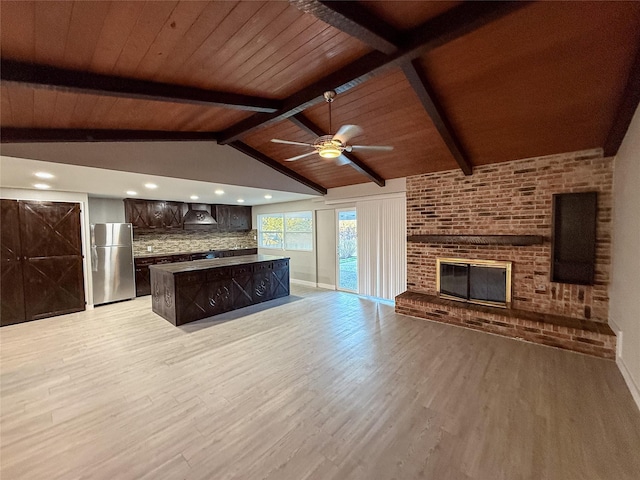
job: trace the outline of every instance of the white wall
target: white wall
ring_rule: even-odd
[[[172,178],[179,178],[212,183],[261,188],[271,191],[293,192],[304,194],[317,195],[316,191],[263,164],[227,145],[219,145],[213,141],[190,141],[186,142],[104,142],[98,143],[86,142],[26,143],[4,143],[0,145],[2,155],[13,157],[127,172],[155,175]]]
[[[638,250],[640,243],[640,108],[635,114],[615,160],[614,175],[614,196],[612,250],[612,272],[609,290],[610,298],[610,309],[609,314],[610,324],[618,336],[618,354],[617,363],[639,407],[640,407],[640,302],[640,257]]]
[[[373,183],[367,183],[345,187],[329,189],[327,195],[318,199],[253,206],[253,221],[254,228],[258,229],[257,215],[267,213],[276,213],[302,211],[315,211],[314,220],[315,239],[313,252],[306,252],[266,249],[259,248],[258,253],[291,256],[290,273],[292,281],[300,281],[327,288],[335,287],[336,281],[336,226],[335,213],[337,209],[355,207],[357,201],[369,199],[383,199],[387,196],[397,196],[398,193],[406,191],[406,178],[387,180],[385,187],[380,187]]]
[[[125,223],[125,212],[123,199],[93,197],[89,197],[88,201],[89,219],[91,224],[104,223]]]
[[[44,201],[79,203],[81,210],[81,231],[84,261],[83,260],[84,279],[85,301],[88,308],[93,308],[93,298],[90,260],[90,256],[86,253],[90,251],[89,219],[88,198],[87,194],[38,190],[14,189],[0,188],[0,198],[5,199],[23,200]]]

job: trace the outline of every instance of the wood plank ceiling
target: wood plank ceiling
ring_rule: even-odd
[[[54,141],[189,140],[213,139],[226,143],[323,192],[329,188],[372,181],[382,186],[387,179],[458,168],[471,175],[474,166],[535,156],[602,147],[607,155],[615,154],[640,98],[640,2],[473,2],[381,1],[335,2],[298,0],[257,2],[253,1],[4,1],[0,4],[1,92],[0,126],[2,142]],[[321,95],[330,88],[339,92],[332,106],[332,130],[344,124],[358,124],[365,132],[352,140],[358,145],[393,145],[393,152],[353,152],[344,166],[314,155],[289,163],[285,159],[309,151],[303,147],[271,143],[272,137],[312,143],[318,133],[329,133],[329,110]]]

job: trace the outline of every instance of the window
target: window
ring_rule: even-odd
[[[309,251],[313,250],[313,230],[312,211],[305,212],[297,212],[269,214],[258,215],[258,223],[259,245],[262,248],[268,248],[290,250],[298,250]]]
[[[266,215],[258,215],[259,246],[265,248],[283,249],[284,226],[283,214],[268,214]]]
[[[292,250],[312,250],[313,242],[312,213],[310,212],[302,212],[286,213],[284,216],[285,222],[285,249]]]

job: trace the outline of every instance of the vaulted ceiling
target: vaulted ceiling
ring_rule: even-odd
[[[0,121],[2,142],[208,140],[230,145],[321,192],[328,188],[373,181],[382,186],[387,179],[458,168],[469,176],[475,166],[535,156],[602,147],[607,155],[615,154],[640,99],[640,2],[477,2],[379,1],[331,2],[314,0],[217,2],[185,1],[1,1],[1,100]],[[312,143],[319,134],[329,134],[329,109],[321,94],[331,89],[339,93],[332,105],[332,133],[343,124],[358,124],[365,132],[352,140],[360,145],[392,145],[394,151],[349,153],[343,166],[314,154],[291,163],[284,160],[307,151],[304,147],[271,143],[272,138]]]

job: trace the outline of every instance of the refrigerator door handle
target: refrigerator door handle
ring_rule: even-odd
[[[93,273],[98,271],[98,257],[97,248],[94,244],[91,247],[91,263]]]

